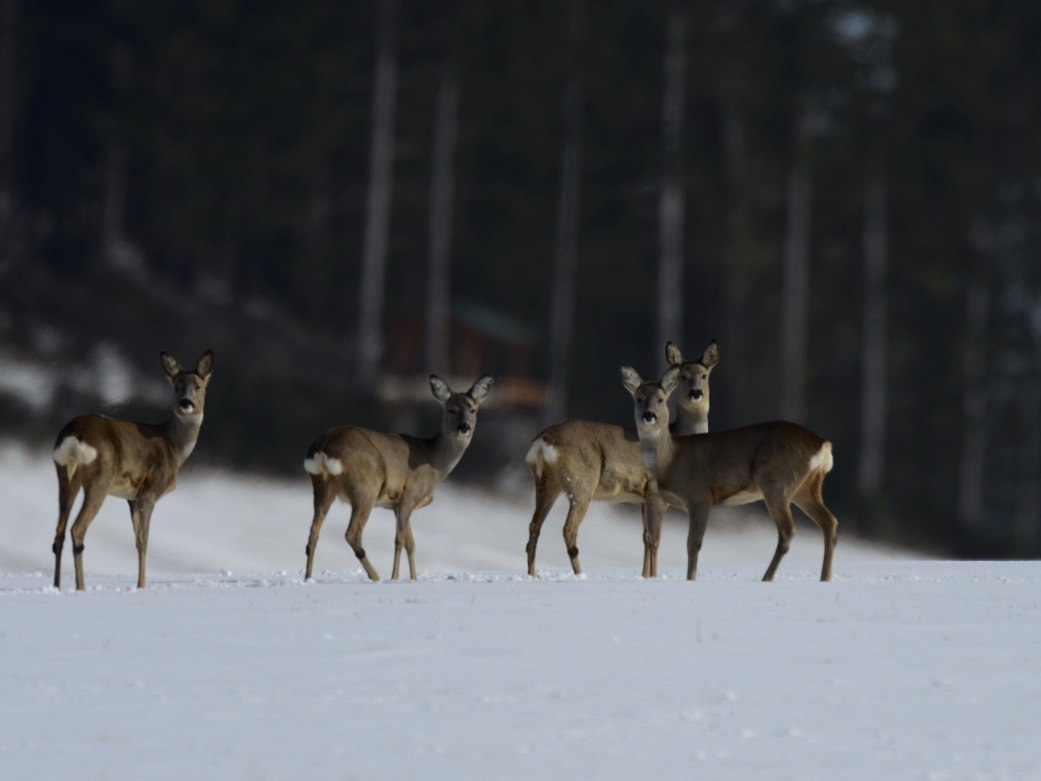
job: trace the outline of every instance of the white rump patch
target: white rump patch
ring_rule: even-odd
[[[526,456],[526,461],[536,476],[541,478],[544,464],[548,464],[552,465],[556,463],[558,456],[558,451],[550,444],[540,438],[536,438],[532,443]]]
[[[815,470],[823,464],[825,473],[830,472],[833,467],[833,462],[832,447],[830,441],[826,441],[822,446],[818,453],[814,455],[810,462],[809,467],[811,471]]]
[[[315,475],[330,475],[335,476],[343,473],[343,467],[342,463],[339,459],[330,457],[326,454],[322,452],[318,452],[311,458],[305,459],[304,464],[304,469],[309,473]]]
[[[75,472],[76,466],[80,464],[87,465],[93,462],[97,456],[97,449],[73,436],[67,436],[55,449],[52,456],[55,463],[68,469],[70,478]]]

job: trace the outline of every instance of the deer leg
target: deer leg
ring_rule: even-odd
[[[642,508],[644,531],[644,561],[642,577],[657,577],[657,557],[662,527],[663,517],[666,505],[657,495],[653,494],[646,497]]]
[[[763,491],[765,500],[771,516],[775,523],[778,533],[778,543],[773,557],[763,577],[763,581],[772,581],[776,571],[782,559],[789,549],[791,541],[797,531],[792,516],[790,506],[790,497],[783,495],[778,492]]]
[[[832,560],[837,537],[838,521],[823,503],[821,492],[821,485],[822,479],[816,478],[814,482],[794,498],[794,503],[809,517],[815,522],[822,531],[824,539],[824,552],[821,581],[830,581],[832,576]]]
[[[314,558],[320,531],[328,511],[335,498],[335,493],[332,489],[330,482],[318,476],[312,476],[314,495],[314,513],[308,542],[305,549],[307,557],[305,573],[305,581],[312,578]]]
[[[408,557],[410,572],[410,578],[413,580],[418,580],[415,559],[415,544],[411,526],[410,518],[407,518],[405,524],[405,536],[404,540],[405,548]]]
[[[643,537],[644,549],[643,567],[641,574],[642,578],[647,578],[651,577],[652,565],[652,555],[651,553],[653,544],[650,526],[649,514],[650,510],[648,502],[645,501],[642,507]]]
[[[400,505],[395,509],[396,529],[394,557],[392,575],[392,580],[399,580],[399,570],[400,556],[403,546],[406,551],[408,557],[411,579],[416,581],[417,577],[414,554],[414,543],[410,523],[411,507]]]
[[[67,525],[79,488],[79,483],[73,486],[69,478],[67,468],[58,468],[59,490],[59,514],[55,539],[52,548],[55,555],[55,564],[54,587],[60,589],[62,552]]]
[[[154,507],[154,500],[140,498],[136,500],[129,500],[139,562],[138,582],[137,586],[140,590],[146,587],[146,561],[151,514]]]
[[[579,496],[573,490],[569,495],[570,504],[563,530],[563,535],[567,551],[570,558],[574,573],[578,575],[582,572],[579,560],[579,553],[577,545],[578,530],[590,503],[591,497]]]
[[[102,505],[107,495],[107,490],[96,485],[85,487],[83,503],[71,530],[76,578],[76,589],[85,590],[82,557],[84,546],[84,539],[87,529]]]
[[[129,499],[128,502],[134,534],[136,548],[138,552],[139,562],[139,589],[142,568],[141,547],[141,529],[140,510],[138,502],[133,499]]]
[[[362,544],[362,533],[374,503],[372,500],[364,501],[355,498],[352,502],[352,515],[345,536],[348,543],[368,575],[374,581],[378,581],[379,577],[375,569],[370,562]]]
[[[529,576],[533,577],[536,575],[535,564],[537,542],[544,522],[560,493],[559,485],[550,489],[544,481],[536,481],[536,505],[529,528],[529,540],[526,548]]]
[[[697,563],[703,540],[707,527],[711,506],[709,502],[693,503],[688,511],[689,519],[689,525],[687,545],[688,559],[687,580],[696,580],[697,574]]]

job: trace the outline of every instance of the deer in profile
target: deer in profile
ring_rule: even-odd
[[[314,493],[314,515],[306,550],[307,558],[305,578],[312,578],[314,557],[320,531],[329,508],[338,496],[353,508],[345,537],[368,575],[374,582],[380,579],[362,544],[362,533],[373,507],[388,507],[395,513],[396,531],[392,580],[398,580],[402,547],[407,553],[411,579],[417,579],[414,551],[415,545],[409,519],[413,511],[431,503],[435,487],[452,471],[470,444],[474,431],[478,408],[489,392],[493,379],[485,374],[466,392],[455,394],[441,378],[431,374],[430,384],[433,395],[443,406],[441,428],[433,438],[421,439],[405,435],[380,433],[356,427],[336,427],[322,434],[309,448],[303,467],[311,476]]]
[[[117,420],[98,415],[85,415],[73,419],[59,433],[53,453],[59,484],[59,515],[55,540],[52,549],[55,555],[54,587],[60,588],[62,551],[68,519],[80,489],[85,493],[82,505],[71,530],[77,589],[85,589],[82,559],[86,531],[109,494],[123,498],[129,503],[138,556],[138,588],[144,588],[146,581],[146,560],[151,514],[158,499],[174,489],[178,472],[196,444],[204,414],[205,396],[213,365],[213,351],[208,351],[202,355],[193,371],[186,371],[174,357],[164,352],[160,354],[162,369],[174,386],[170,419],[158,425]]]
[[[712,506],[739,505],[763,499],[778,530],[778,545],[762,580],[771,581],[796,532],[790,506],[793,502],[821,528],[825,540],[821,580],[830,581],[838,522],[822,500],[822,484],[833,465],[832,444],[799,424],[785,421],[763,423],[720,432],[675,436],[669,427],[668,399],[679,383],[680,369],[669,368],[658,383],[644,382],[635,370],[623,364],[621,380],[634,399],[636,424],[642,456],[664,501],[686,508],[689,516],[687,579],[696,579],[698,557]]]
[[[566,421],[547,428],[534,439],[526,457],[535,484],[536,504],[530,527],[527,547],[528,575],[535,576],[536,548],[542,525],[559,495],[565,492],[569,507],[563,530],[564,541],[575,574],[581,574],[577,541],[578,529],[592,501],[633,502],[643,504],[644,546],[643,578],[657,576],[657,553],[665,507],[650,488],[654,482],[641,456],[636,428],[584,421]],[[684,387],[677,400],[678,414],[674,429],[677,435],[708,431],[709,395],[709,376],[719,357],[718,346],[714,339],[696,361],[687,361],[673,342],[667,343],[666,358]]]

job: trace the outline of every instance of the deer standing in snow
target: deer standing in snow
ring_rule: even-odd
[[[175,488],[178,471],[196,445],[204,414],[205,395],[213,365],[213,352],[208,350],[199,360],[194,371],[185,371],[174,357],[164,352],[160,354],[162,369],[173,385],[172,415],[160,425],[121,421],[98,415],[84,415],[71,420],[59,433],[53,453],[59,484],[59,516],[53,550],[55,557],[54,587],[60,588],[62,550],[69,516],[80,489],[84,491],[83,503],[71,530],[76,576],[76,589],[85,589],[82,557],[87,529],[108,495],[120,496],[129,502],[139,561],[138,588],[145,588],[145,564],[151,514],[158,499]]]
[[[592,500],[643,503],[644,541],[643,577],[657,576],[657,555],[665,507],[652,490],[653,481],[642,459],[636,428],[584,421],[566,421],[547,428],[534,439],[526,457],[535,484],[536,504],[530,525],[527,555],[529,576],[535,576],[536,548],[542,525],[556,500],[562,492],[569,498],[569,508],[563,530],[564,540],[575,574],[581,574],[577,543],[578,530]],[[667,344],[665,356],[685,389],[678,399],[678,415],[674,428],[677,435],[708,431],[709,395],[709,376],[719,357],[718,344],[713,340],[697,360],[688,362],[672,341]]]
[[[689,516],[687,579],[696,579],[698,557],[711,509],[715,505],[739,505],[763,499],[778,530],[778,545],[762,580],[771,581],[796,531],[789,504],[794,502],[824,533],[824,552],[821,581],[830,581],[838,522],[822,501],[822,481],[833,465],[832,444],[800,425],[784,421],[757,424],[721,432],[676,436],[669,430],[668,398],[679,382],[680,371],[674,367],[666,371],[659,383],[644,382],[635,370],[623,364],[621,380],[634,399],[636,422],[642,456],[664,500],[686,508]]]
[[[434,397],[444,405],[441,428],[434,438],[420,439],[405,435],[380,433],[356,427],[336,427],[321,435],[309,448],[303,467],[311,476],[314,492],[314,515],[307,547],[306,579],[312,578],[314,556],[320,531],[328,510],[337,496],[351,504],[352,513],[345,537],[369,577],[375,581],[379,578],[362,545],[362,532],[373,507],[393,508],[396,520],[395,548],[392,579],[397,581],[402,547],[407,553],[411,579],[417,579],[410,515],[413,511],[430,503],[436,486],[452,471],[466,450],[473,436],[478,407],[487,395],[493,381],[491,375],[484,375],[465,393],[452,392],[447,383],[431,374],[430,384]]]

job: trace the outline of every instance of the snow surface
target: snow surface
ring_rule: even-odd
[[[0,778],[424,779],[563,778],[654,779],[1025,779],[1041,777],[1041,746],[1036,733],[1041,697],[1041,562],[934,562],[860,544],[839,534],[834,583],[819,584],[820,534],[803,526],[774,583],[758,583],[776,539],[768,518],[740,524],[712,518],[696,584],[684,581],[683,524],[668,523],[662,545],[663,579],[642,580],[638,510],[594,505],[579,536],[587,577],[570,576],[560,534],[563,506],[547,520],[539,550],[540,579],[522,575],[531,500],[516,502],[441,486],[433,504],[413,516],[421,580],[369,583],[342,538],[348,508],[336,504],[323,531],[313,582],[301,581],[310,511],[308,482],[262,482],[201,471],[184,474],[177,490],[160,502],[153,517],[148,589],[136,590],[136,559],[126,504],[111,498],[86,538],[87,592],[75,593],[68,545],[63,591],[50,587],[57,484],[46,457],[10,445],[0,450],[0,703]],[[393,516],[377,510],[366,531],[366,547],[383,575],[390,569]]]

